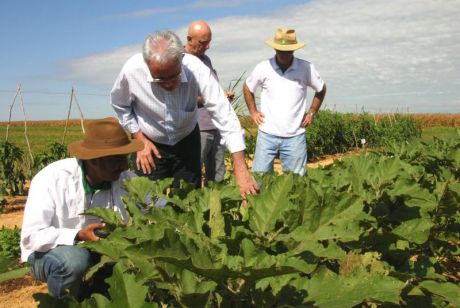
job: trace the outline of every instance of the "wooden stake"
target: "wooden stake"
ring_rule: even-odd
[[[14,105],[17,97],[20,92],[20,85],[18,85],[17,90],[12,103],[10,106],[9,113],[9,118],[6,130],[6,134],[5,141],[8,141],[9,133],[9,129],[11,121],[12,111]]]
[[[18,90],[21,104],[21,108],[23,113],[24,119],[24,133],[26,142],[28,147],[29,153],[31,160],[32,166],[34,163],[34,159],[31,150],[29,141],[27,135],[27,122],[25,110],[23,99],[21,91],[21,86],[19,86]]]
[[[63,137],[61,143],[61,145],[64,145],[65,139],[67,132],[68,123],[70,115],[71,109],[72,104],[74,95],[74,89],[73,87],[71,88],[70,101],[68,109],[67,116],[65,124],[64,132]]]

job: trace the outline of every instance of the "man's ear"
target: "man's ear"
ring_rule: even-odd
[[[187,42],[189,42],[193,39],[192,38],[191,36],[187,36]]]

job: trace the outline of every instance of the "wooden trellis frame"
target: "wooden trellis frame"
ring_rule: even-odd
[[[11,122],[12,110],[16,101],[16,100],[19,96],[20,100],[20,104],[21,108],[24,118],[24,134],[29,153],[31,160],[32,164],[34,161],[33,156],[32,154],[30,145],[27,134],[27,120],[25,110],[22,93],[21,86],[19,83],[12,104],[10,105],[9,114],[8,124],[7,124],[5,141],[8,141],[9,133],[9,129]]]
[[[68,123],[70,116],[72,104],[74,100],[78,108],[80,114],[80,118],[81,126],[83,132],[85,135],[84,122],[84,117],[78,101],[74,87],[72,87],[70,96],[70,100],[68,109],[67,116],[65,124],[64,132],[61,144],[63,145],[65,141],[66,135],[67,133]]]

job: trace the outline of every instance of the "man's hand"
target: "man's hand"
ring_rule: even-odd
[[[105,223],[94,223],[86,226],[78,232],[75,239],[78,241],[98,241],[100,238],[95,235],[94,232],[95,229],[100,229],[105,227]]]
[[[139,132],[133,134],[133,138],[138,139],[144,143],[144,149],[138,152],[137,151],[136,165],[137,169],[142,171],[145,174],[150,174],[156,168],[152,154],[152,153],[159,159],[161,159],[161,155],[156,147],[150,140],[145,137],[141,131],[137,131]]]
[[[235,92],[232,91],[228,89],[224,90],[224,92],[226,96],[230,103],[231,102],[234,100],[235,96]]]
[[[304,114],[301,125],[302,128],[304,128],[308,126],[312,123],[314,118],[314,114],[310,112]]]
[[[251,117],[253,120],[257,125],[258,126],[264,122],[264,114],[261,112],[256,111],[252,113],[251,112]]]
[[[255,180],[250,173],[247,167],[246,163],[244,159],[244,151],[232,153],[234,169],[234,174],[236,182],[240,189],[241,196],[245,199],[246,195],[251,194],[256,194],[259,192],[259,188]]]

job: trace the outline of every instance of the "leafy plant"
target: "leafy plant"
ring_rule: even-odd
[[[117,306],[136,305],[223,307],[238,306],[297,306],[344,307],[382,305],[458,306],[460,287],[442,274],[448,270],[438,259],[459,256],[460,205],[460,139],[448,141],[437,140],[433,143],[396,144],[380,152],[369,152],[365,155],[349,158],[323,169],[311,170],[308,177],[287,174],[279,176],[273,174],[255,175],[262,188],[262,194],[248,197],[248,208],[243,207],[237,187],[232,182],[214,183],[211,187],[198,190],[185,186],[168,194],[164,193],[172,181],[168,180],[152,182],[145,178],[132,179],[126,183],[127,194],[125,201],[130,218],[127,226],[110,210],[94,209],[87,213],[103,218],[113,231],[106,239],[95,242],[87,242],[82,245],[103,255],[101,262],[90,271],[89,276],[105,263],[116,262],[114,273],[110,280],[110,299],[95,293],[81,305],[101,303]],[[157,198],[168,200],[165,208],[155,208]],[[40,297],[45,303],[49,297]]]
[[[421,132],[420,125],[410,116],[399,115],[389,118],[374,119],[370,114],[347,114],[322,110],[317,115],[313,123],[306,129],[307,147],[309,159],[319,156],[338,153],[342,153],[350,150],[362,147],[361,140],[365,140],[365,144],[369,147],[378,147],[390,142],[404,142],[421,136]]]
[[[238,116],[242,116],[246,114],[247,114],[247,108],[243,95],[242,91],[240,89],[237,93],[237,89],[242,81],[243,81],[244,84],[244,79],[243,79],[245,72],[243,72],[236,80],[232,80],[229,84],[227,88],[229,90],[235,93],[235,95],[231,103],[233,108]]]
[[[17,258],[20,254],[20,249],[19,245],[20,239],[20,234],[21,230],[16,227],[13,229],[8,229],[3,227],[0,230],[0,255],[3,256]]]
[[[17,195],[22,195],[24,191],[25,176],[22,170],[21,166],[23,155],[23,153],[21,149],[15,145],[7,141],[0,141],[0,175],[1,179],[0,184],[0,193],[14,196]]]
[[[31,170],[31,174],[29,177],[31,178],[39,171],[45,167],[49,164],[55,161],[69,157],[69,155],[66,146],[62,144],[57,142],[52,142],[48,147],[48,151],[41,152],[34,156],[33,163]]]

